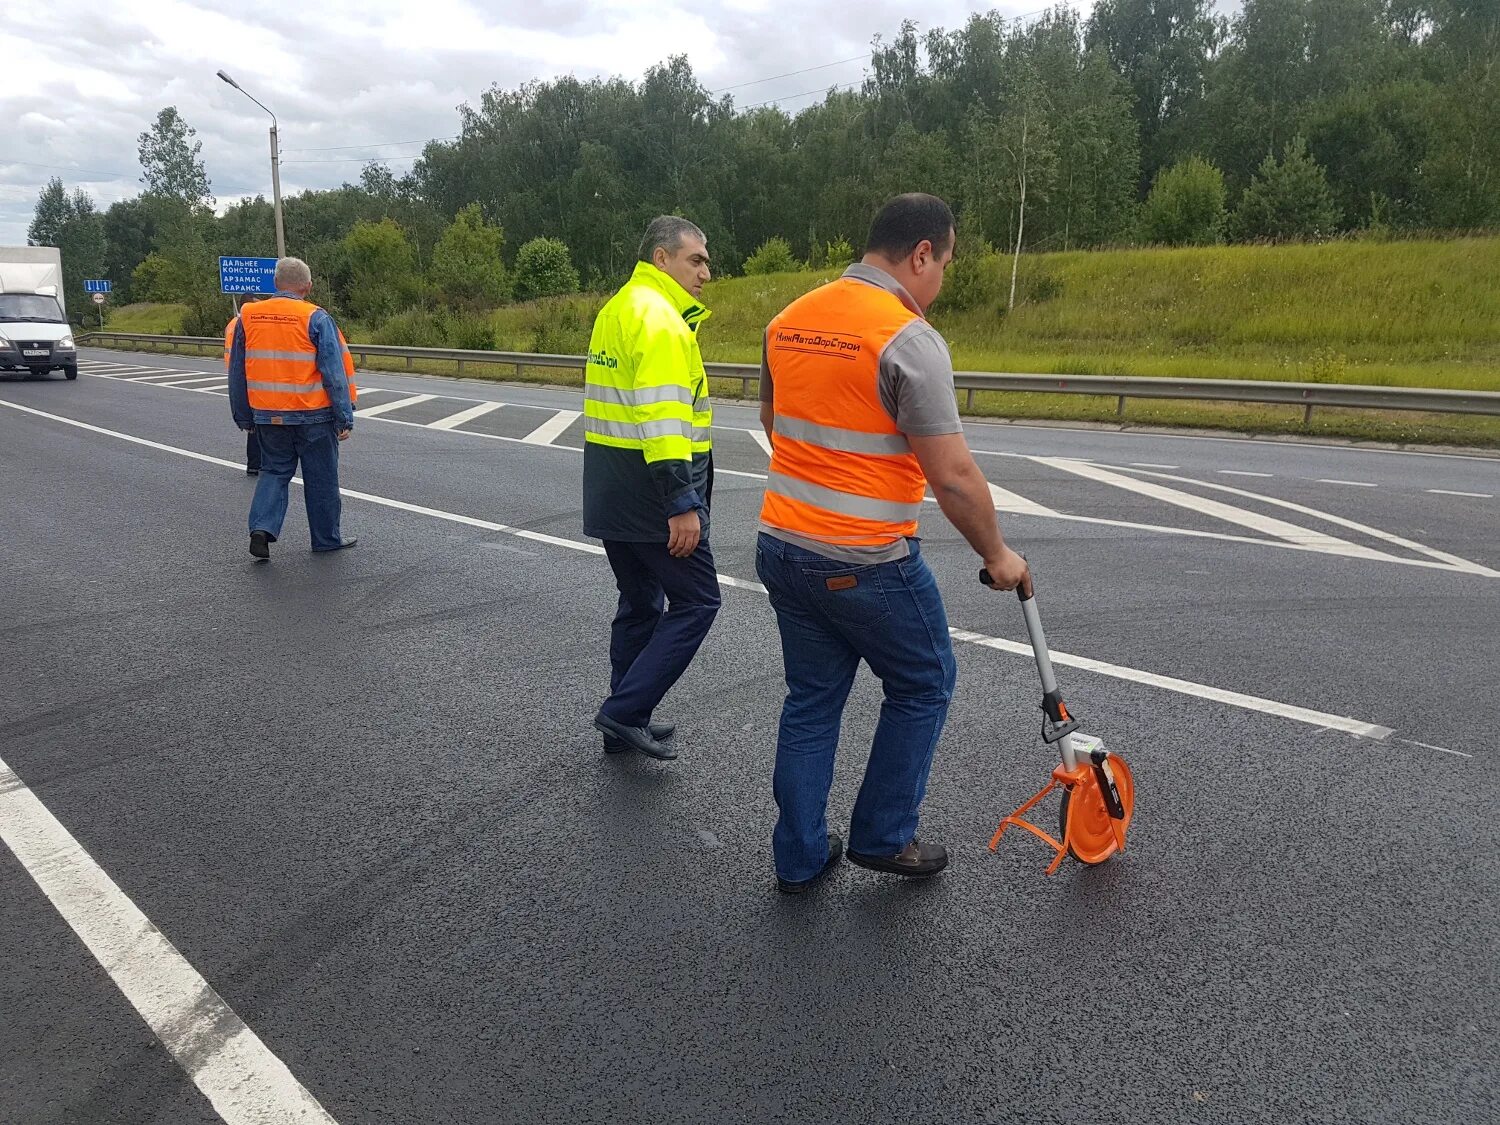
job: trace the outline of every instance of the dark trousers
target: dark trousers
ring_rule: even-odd
[[[605,540],[604,547],[621,595],[611,631],[611,693],[600,709],[605,716],[627,726],[646,727],[660,701],[683,674],[710,629],[720,605],[716,568],[708,543],[704,542],[686,559],[672,558],[665,543],[641,543]]]
[[[279,536],[288,505],[289,482],[300,464],[313,551],[332,550],[342,543],[340,528],[341,502],[338,479],[339,443],[334,424],[328,422],[300,425],[266,425],[257,427],[261,453],[261,472],[252,502],[249,519],[249,531],[267,531],[274,542]]]
[[[253,471],[259,471],[261,464],[261,448],[258,434],[256,429],[252,428],[246,435],[246,469]]]

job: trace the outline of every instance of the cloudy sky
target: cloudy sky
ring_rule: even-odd
[[[214,76],[221,67],[279,116],[285,193],[354,181],[366,158],[383,158],[397,173],[407,170],[425,139],[455,134],[458,107],[495,83],[508,88],[533,78],[618,75],[637,80],[651,64],[684,52],[708,89],[731,92],[741,107],[773,100],[792,111],[815,101],[827,87],[859,82],[873,35],[892,36],[909,17],[923,28],[960,26],[970,12],[994,9],[1012,17],[1037,13],[1042,0],[702,0],[323,0],[314,4],[270,4],[233,0],[16,0],[0,24],[0,56],[12,62],[11,80],[0,87],[0,244],[23,244],[38,192],[52,175],[90,192],[101,207],[140,192],[136,139],[163,106],[175,104],[196,133],[220,205],[257,192],[270,196],[268,120],[249,100]],[[1073,0],[1086,14],[1093,0]]]

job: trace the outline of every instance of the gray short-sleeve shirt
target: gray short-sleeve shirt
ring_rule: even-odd
[[[932,436],[962,432],[953,380],[954,376],[950,353],[941,334],[923,318],[917,304],[894,277],[874,266],[855,262],[843,276],[882,288],[898,297],[917,317],[888,342],[880,357],[878,373],[880,400],[903,435]],[[834,559],[859,564],[879,563],[906,557],[910,552],[905,539],[881,547],[835,546],[763,524],[760,528],[770,535]],[[774,402],[774,388],[765,348],[763,344],[760,399],[764,402]]]

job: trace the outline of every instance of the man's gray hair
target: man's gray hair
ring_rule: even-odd
[[[685,238],[692,237],[706,244],[706,237],[700,228],[688,220],[676,216],[664,215],[652,220],[648,226],[640,246],[639,261],[652,262],[656,248],[665,249],[668,254],[675,254],[681,249]]]
[[[278,260],[275,267],[274,284],[277,291],[295,291],[311,284],[311,271],[306,262],[296,257],[286,257]]]

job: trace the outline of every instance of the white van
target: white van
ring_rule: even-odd
[[[0,247],[0,370],[21,370],[38,379],[53,370],[62,370],[69,381],[77,378],[77,351],[72,329],[67,322],[60,252],[56,247]]]

